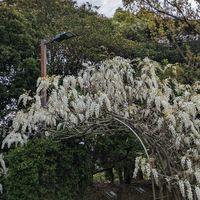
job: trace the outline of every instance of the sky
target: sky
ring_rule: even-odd
[[[91,3],[94,6],[100,6],[99,10],[97,11],[102,14],[103,14],[108,17],[112,17],[114,13],[117,8],[122,7],[122,0],[77,0],[78,5],[80,5],[87,2]]]

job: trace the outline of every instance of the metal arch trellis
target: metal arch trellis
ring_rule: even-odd
[[[136,132],[127,124],[121,120],[115,117],[113,119],[119,122],[125,126],[136,136],[143,148],[148,159],[149,161],[150,157],[148,153],[147,149],[142,140]],[[153,195],[153,199],[156,200],[155,187],[155,186],[152,174],[151,175],[152,187]]]
[[[128,125],[126,123],[115,117],[114,118],[115,120],[121,123],[127,127],[127,128],[131,130],[131,131],[137,138],[140,142],[143,148],[148,159],[150,159],[150,157],[148,153],[147,149],[144,144],[143,142],[137,133]]]
[[[144,150],[146,156],[149,161],[150,159],[150,157],[147,149],[144,143],[138,134],[126,123],[122,120],[120,119],[116,116],[112,116],[109,120],[103,120],[103,121],[98,123],[94,123],[90,124],[90,126],[85,127],[85,130],[83,132],[77,129],[74,130],[78,133],[67,136],[61,137],[60,140],[67,140],[67,139],[79,137],[86,136],[91,133],[91,130],[93,130],[101,125],[106,124],[104,123],[109,123],[110,125],[110,120],[112,119],[118,122],[130,130],[133,135],[138,139]],[[153,199],[156,200],[155,187],[154,179],[151,173],[152,189],[153,195]],[[50,132],[54,132],[53,130],[49,130]],[[81,125],[81,129],[83,128]]]

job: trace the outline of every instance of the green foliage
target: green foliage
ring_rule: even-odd
[[[8,174],[5,180],[6,198],[8,200],[53,200],[57,199],[62,200],[82,199],[86,188],[90,182],[91,178],[91,162],[84,145],[76,144],[73,142],[69,142],[64,144],[52,141],[48,139],[33,139],[24,147],[19,147],[9,152],[7,157],[7,161],[9,168]]]
[[[96,12],[92,11],[89,5],[78,8],[74,2],[70,0],[69,1],[53,0],[48,1],[42,0],[41,1],[33,0],[28,3],[24,0],[17,0],[11,1],[5,0],[7,6],[13,5],[11,6],[17,9],[20,9],[24,16],[34,29],[38,41],[44,38],[48,39],[60,32],[67,31],[71,31],[78,35],[77,37],[60,43],[49,44],[48,47],[50,56],[49,59],[48,74],[61,74],[63,75],[76,73],[82,66],[82,61],[88,61],[97,62],[115,55],[120,55],[127,54],[127,52],[131,52],[130,42],[123,37],[118,33],[110,20],[104,17],[99,16]],[[72,68],[72,66],[76,66],[76,68]]]
[[[132,46],[133,51],[132,52],[132,58],[139,57],[141,58],[148,57],[159,62],[160,62],[164,59],[168,59],[170,63],[183,62],[184,61],[177,49],[167,44],[159,44],[157,40],[163,40],[167,39],[167,37],[165,25],[166,21],[165,21],[160,17],[154,13],[146,10],[142,10],[136,14],[120,9],[118,9],[115,14],[112,20],[115,25],[117,30],[127,39],[133,41]]]
[[[95,139],[96,143],[94,147],[93,160],[94,158],[96,164],[102,168],[107,169],[105,170],[106,174],[106,179],[112,182],[113,182],[115,177],[114,173],[114,169],[117,173],[120,183],[125,183],[130,184],[132,178],[133,172],[135,165],[135,159],[138,154],[143,152],[142,146],[134,136],[127,132],[122,132],[124,133],[120,133],[108,136],[100,136]]]
[[[138,57],[143,58],[147,56],[148,57],[159,62],[161,62],[166,59],[167,59],[169,63],[180,63],[180,74],[178,74],[178,80],[184,83],[191,84],[199,79],[200,74],[199,69],[200,58],[199,53],[200,49],[199,47],[200,39],[195,39],[197,35],[192,28],[193,26],[193,22],[189,20],[187,24],[182,20],[177,20],[170,17],[164,16],[164,17],[160,14],[144,7],[141,4],[136,12],[125,11],[121,9],[117,10],[112,20],[118,31],[122,34],[124,38],[133,41],[132,46],[132,57]],[[140,0],[135,2],[141,2]],[[189,22],[192,25],[188,25]],[[129,3],[134,2],[130,1]]]
[[[134,167],[135,156],[142,151],[141,147],[135,139],[136,138],[126,133],[124,134],[120,134],[108,136],[102,136],[85,138],[81,144],[79,140],[68,140],[63,143],[57,142],[50,139],[43,139],[39,138],[30,140],[26,146],[22,147],[18,147],[9,151],[6,157],[6,162],[9,168],[8,173],[4,180],[4,199],[9,200],[52,200],[56,199],[63,200],[68,200],[83,199],[87,186],[91,183],[93,174],[95,174],[94,181],[114,181],[117,177],[121,183],[130,183]],[[97,172],[95,168],[96,164],[101,168],[111,168],[111,171],[105,170],[105,175],[103,179]]]
[[[93,182],[96,183],[105,183],[106,182],[106,178],[104,172],[99,172],[101,173],[98,173],[94,175],[93,176]]]
[[[80,141],[65,141],[65,143],[56,142],[50,139],[41,139],[41,138],[30,140],[26,146],[17,148],[9,151],[6,157],[6,162],[9,167],[8,175],[4,179],[4,195],[3,199],[10,200],[52,200],[56,199],[63,200],[68,200],[83,199],[87,186],[91,183],[95,165],[97,165],[102,168],[112,168],[112,172],[106,171],[104,178],[97,173],[94,177],[94,181],[104,181],[108,180],[113,181],[118,177],[118,179],[122,179],[120,182],[130,183],[134,167],[135,157],[137,153],[142,151],[140,146],[137,142],[134,137],[126,134],[123,135],[119,134],[115,136],[102,136],[93,138],[91,142],[91,138],[85,139],[85,145],[81,144]],[[124,177],[121,176],[124,172]]]
[[[36,80],[39,75],[39,64],[37,56],[36,46],[37,42],[35,35],[36,30],[33,29],[30,22],[29,22],[21,11],[13,6],[8,6],[3,3],[0,7],[0,33],[1,37],[0,46],[0,77],[3,78],[0,82],[0,117],[5,115],[10,111],[5,105],[12,104],[12,100],[17,98],[22,93],[24,89],[35,90]]]

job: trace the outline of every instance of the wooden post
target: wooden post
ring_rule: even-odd
[[[44,79],[46,78],[46,65],[47,61],[46,54],[46,42],[47,41],[43,40],[41,42],[41,78]]]
[[[47,41],[43,40],[41,42],[41,79],[44,80],[46,79],[46,73],[47,69],[46,71],[47,59],[46,46],[46,42]],[[47,92],[45,88],[43,90],[42,88],[41,95],[41,103],[42,107],[45,107],[46,106],[47,96]]]

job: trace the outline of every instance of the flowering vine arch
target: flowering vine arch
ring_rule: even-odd
[[[43,131],[46,136],[52,135],[56,132],[68,129],[76,129],[78,134],[93,134],[89,129],[97,124],[103,125],[110,118],[120,121],[121,125],[128,127],[132,131],[137,130],[136,134],[145,149],[146,149],[142,141],[147,145],[149,149],[144,151],[150,156],[136,158],[136,165],[134,173],[136,177],[139,167],[147,179],[153,177],[158,186],[166,186],[168,190],[179,191],[174,193],[176,199],[200,200],[200,85],[198,81],[193,86],[180,84],[176,80],[166,76],[165,72],[170,69],[176,78],[176,65],[172,65],[162,66],[155,62],[146,58],[143,60],[137,59],[132,61],[118,57],[113,58],[115,59],[105,61],[99,64],[94,65],[90,63],[84,64],[84,69],[80,71],[77,76],[68,76],[63,78],[57,76],[51,77],[46,80],[39,79],[36,94],[33,98],[24,93],[18,101],[22,101],[25,108],[17,112],[13,120],[13,124],[9,134],[6,135],[2,143],[2,149],[6,146],[10,147],[13,143],[22,145],[27,142],[29,136],[33,134],[37,134]],[[48,104],[44,107],[41,106],[40,94],[42,90],[48,90]]]

